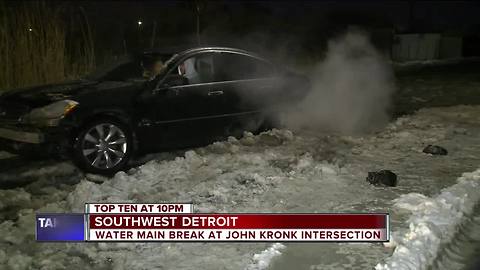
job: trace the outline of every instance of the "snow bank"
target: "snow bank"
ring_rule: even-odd
[[[273,258],[277,257],[277,256],[281,255],[280,249],[281,250],[287,247],[280,243],[276,243],[272,245],[272,246],[265,250],[260,253],[254,255],[253,257],[254,263],[250,264],[246,269],[247,270],[263,270],[268,268]]]
[[[405,269],[427,269],[436,257],[442,243],[450,242],[454,235],[458,226],[462,221],[463,217],[471,213],[476,204],[480,201],[480,193],[478,190],[480,187],[480,168],[474,172],[470,173],[465,173],[458,179],[458,183],[445,189],[433,199],[417,193],[404,194],[395,200],[395,207],[413,212],[411,216],[408,220],[409,224],[409,230],[403,234],[398,232],[393,234],[390,245],[396,246],[394,253],[384,264],[378,264],[375,268],[376,270]]]
[[[83,212],[84,202],[133,202],[192,201],[199,212],[383,212],[388,211],[392,205],[392,200],[406,193],[416,192],[431,196],[441,193],[441,189],[455,184],[455,175],[476,168],[479,154],[480,137],[474,135],[480,133],[480,106],[458,106],[449,108],[426,109],[397,120],[380,133],[364,136],[343,136],[306,131],[294,134],[287,130],[273,130],[257,135],[247,133],[240,139],[233,138],[191,151],[159,154],[143,165],[118,174],[111,179],[98,176],[81,174],[69,163],[42,163],[0,173],[0,180],[18,181],[24,178],[36,179],[34,183],[8,190],[0,190],[0,269],[192,269],[285,269],[286,265],[294,269],[372,269],[381,259],[390,256],[390,251],[377,244],[360,245],[328,243],[313,245],[273,245],[265,243],[120,243],[36,243],[34,239],[35,212]],[[456,202],[455,195],[460,194],[460,200],[472,200],[471,189],[447,189],[451,195],[430,199],[421,195],[410,195],[396,202],[425,216],[434,210],[434,225],[427,223],[421,227],[412,219],[415,230],[407,236],[397,233],[394,238],[398,247],[413,253],[414,244],[407,241],[415,235],[422,252],[428,252],[444,235],[442,222],[449,224],[452,213],[465,213],[462,202]],[[386,168],[400,173],[399,187],[386,189],[371,186],[365,180],[366,172]],[[426,156],[421,150],[428,144],[444,145],[450,152],[446,157]],[[408,212],[391,220],[406,231]],[[430,232],[435,228],[442,232],[433,231],[429,245],[425,244],[420,228]],[[384,269],[392,269],[391,260],[397,260],[396,256],[387,261]],[[418,263],[411,254],[411,269]],[[472,180],[473,176],[465,176],[466,181]],[[429,253],[421,258],[436,256]]]
[[[396,68],[404,68],[422,66],[438,66],[443,65],[456,64],[474,62],[480,61],[480,57],[462,57],[460,58],[441,59],[423,60],[414,60],[401,62],[397,62],[391,61],[390,64]]]
[[[266,249],[269,244],[247,243],[236,245],[217,243],[206,244],[202,243],[92,243],[88,245],[74,243],[34,244],[35,212],[83,212],[84,203],[89,201],[100,202],[189,201],[194,202],[196,210],[202,212],[230,212],[234,210],[242,212],[261,210],[269,212],[277,205],[284,206],[278,202],[265,197],[279,187],[281,183],[295,179],[290,173],[297,170],[302,172],[312,166],[309,155],[305,153],[298,156],[293,155],[287,171],[277,167],[275,161],[286,156],[283,148],[296,139],[292,132],[285,130],[272,130],[256,136],[247,132],[242,139],[229,138],[228,141],[218,142],[208,146],[185,152],[184,156],[169,160],[152,160],[141,166],[126,172],[120,172],[107,181],[99,176],[86,175],[71,191],[64,191],[47,185],[39,192],[48,196],[33,194],[39,188],[6,190],[0,190],[0,210],[15,208],[16,212],[9,215],[7,220],[0,222],[0,251],[0,269],[68,269],[72,268],[93,269],[242,269],[251,264],[251,269],[264,269],[283,246],[279,244]],[[49,178],[59,175],[69,175],[74,167],[64,162],[55,166],[24,172],[25,176],[42,178],[42,184]]]
[[[0,159],[5,159],[15,156],[12,154],[4,151],[0,151]]]

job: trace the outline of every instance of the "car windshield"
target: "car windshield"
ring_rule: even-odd
[[[99,81],[120,81],[143,80],[150,80],[162,73],[164,69],[171,61],[176,56],[171,54],[144,54],[140,56],[127,55],[120,57],[111,63],[106,64],[98,68],[93,72],[84,77],[85,79]]]
[[[86,79],[93,80],[102,80],[109,76],[106,75],[115,75],[111,73],[118,73],[115,71],[117,71],[122,67],[132,65],[134,61],[134,57],[130,55],[125,55],[113,61],[103,65],[99,67],[95,70],[89,74],[85,76]]]

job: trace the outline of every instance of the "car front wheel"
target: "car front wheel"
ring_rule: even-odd
[[[128,126],[118,121],[109,119],[105,119],[92,122],[83,127],[75,138],[74,149],[74,159],[79,167],[88,172],[106,175],[112,175],[126,166],[130,158],[132,150],[132,136]]]

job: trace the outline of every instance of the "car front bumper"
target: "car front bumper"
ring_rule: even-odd
[[[43,130],[28,127],[6,126],[0,126],[0,149],[8,152],[27,156],[31,155],[38,156],[48,156],[52,155],[63,154],[68,145],[68,137],[63,129],[48,128]]]
[[[24,143],[39,144],[44,142],[44,134],[40,132],[30,131],[26,131],[8,128],[4,128],[0,127],[0,138],[14,141]]]

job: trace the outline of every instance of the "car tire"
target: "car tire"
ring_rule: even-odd
[[[73,159],[77,166],[86,172],[110,176],[125,168],[131,158],[133,150],[133,136],[130,128],[125,124],[115,119],[107,118],[103,118],[91,122],[83,126],[77,133],[74,139],[73,154]]]

